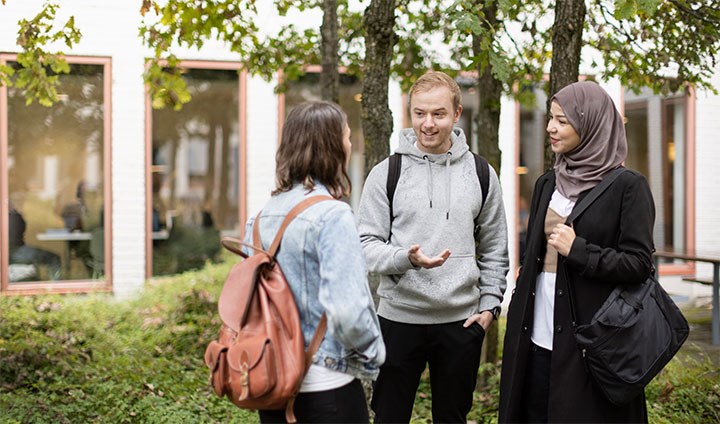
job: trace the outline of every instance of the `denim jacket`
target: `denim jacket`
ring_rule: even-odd
[[[324,201],[310,207],[297,216],[286,229],[276,257],[294,295],[300,317],[306,348],[311,340],[323,311],[327,314],[328,328],[323,341],[313,359],[313,364],[361,378],[375,379],[385,358],[385,348],[368,284],[366,267],[352,211],[348,204],[340,201]],[[267,202],[260,215],[260,236],[264,250],[268,248],[288,211],[306,197],[330,194],[324,186],[315,181],[315,189],[309,193],[301,184],[297,184],[289,191],[275,195]],[[251,244],[254,217],[248,220],[245,233],[245,242]]]

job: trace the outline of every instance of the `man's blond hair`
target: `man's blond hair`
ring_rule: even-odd
[[[445,73],[440,71],[428,71],[417,80],[413,85],[410,90],[408,98],[408,106],[410,106],[412,97],[416,92],[425,92],[437,87],[446,87],[451,91],[454,110],[456,110],[460,107],[462,99],[461,91],[459,86],[455,80]]]

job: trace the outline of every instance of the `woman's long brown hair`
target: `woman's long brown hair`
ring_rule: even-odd
[[[338,199],[350,194],[351,184],[346,168],[347,160],[343,145],[343,138],[347,117],[345,113],[337,104],[324,101],[309,101],[297,105],[290,111],[284,124],[280,146],[276,154],[276,188],[271,194],[289,191],[295,183],[299,182],[310,191],[314,189],[314,179],[325,185],[332,196]]]

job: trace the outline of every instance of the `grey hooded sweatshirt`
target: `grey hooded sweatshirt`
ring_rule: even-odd
[[[389,160],[385,159],[371,170],[365,182],[358,212],[359,234],[369,270],[380,275],[378,315],[396,322],[420,324],[435,324],[464,320],[473,314],[500,306],[506,286],[506,277],[509,267],[507,240],[507,226],[499,181],[494,169],[490,166],[488,196],[480,214],[482,196],[474,160],[461,129],[455,128],[451,135],[452,147],[446,154],[428,154],[415,147],[416,137],[412,129],[402,130],[396,152],[402,155],[402,167],[393,202],[394,218],[391,225],[386,187]],[[432,269],[415,268],[408,259],[408,249],[417,243],[428,257],[436,256],[448,247],[452,254],[443,265]]]

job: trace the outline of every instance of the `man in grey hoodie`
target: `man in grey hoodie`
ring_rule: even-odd
[[[422,372],[429,365],[432,395],[433,422],[465,422],[471,406],[485,331],[497,317],[506,286],[505,277],[508,271],[507,228],[500,186],[494,169],[489,167],[489,187],[484,207],[474,159],[461,129],[454,127],[462,112],[460,89],[455,81],[444,73],[430,71],[417,80],[410,91],[409,100],[412,128],[403,130],[396,153],[402,155],[402,166],[394,197],[391,218],[386,186],[389,160],[384,160],[372,169],[365,183],[358,211],[359,232],[369,271],[380,274],[378,315],[387,351],[386,361],[375,384],[371,406],[375,413],[375,422],[409,422],[417,389]]]

